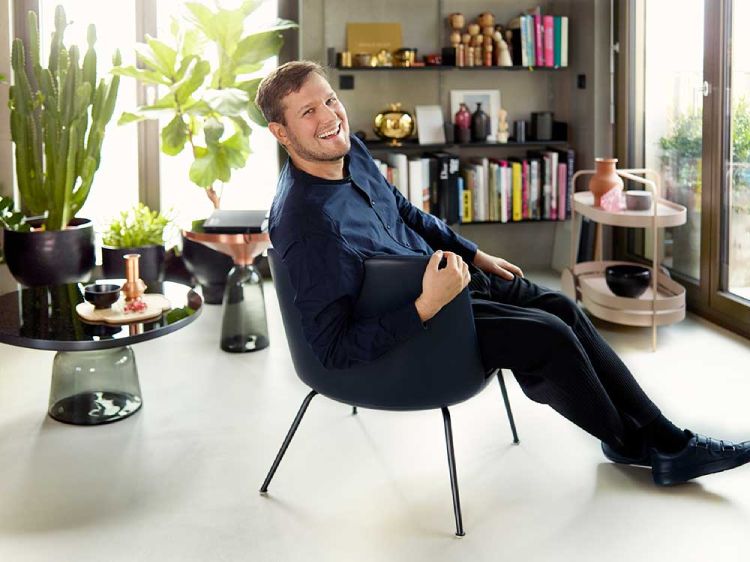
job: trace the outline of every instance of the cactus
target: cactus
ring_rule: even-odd
[[[31,215],[46,215],[45,226],[47,230],[63,230],[84,204],[89,194],[95,173],[99,166],[105,128],[113,115],[119,84],[119,76],[115,75],[110,80],[100,79],[97,85],[95,44],[96,32],[94,25],[89,25],[87,37],[88,46],[81,66],[79,62],[80,54],[77,46],[66,47],[63,41],[67,21],[63,7],[58,5],[55,14],[55,29],[52,35],[50,55],[47,68],[41,67],[37,15],[29,11],[27,23],[31,61],[27,64],[23,41],[15,38],[12,48],[12,66],[15,84],[10,88],[11,134],[15,147],[17,180],[23,208]],[[121,66],[120,52],[116,51],[113,57],[114,66]]]

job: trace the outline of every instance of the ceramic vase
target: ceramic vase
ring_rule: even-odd
[[[616,173],[616,164],[618,160],[615,158],[595,158],[595,167],[596,171],[589,183],[589,190],[594,194],[594,206],[601,207],[601,197],[610,190],[616,187],[624,187],[623,181],[620,176]]]
[[[490,126],[490,120],[488,114],[482,110],[481,103],[477,103],[477,107],[475,111],[472,115],[472,122],[471,126],[472,134],[472,141],[477,142],[484,142],[487,138]]]

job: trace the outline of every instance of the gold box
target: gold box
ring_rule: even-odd
[[[347,51],[354,53],[367,53],[376,54],[382,49],[392,52],[402,47],[402,32],[400,23],[347,23]]]

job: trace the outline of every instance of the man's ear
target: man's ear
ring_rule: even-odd
[[[276,122],[269,122],[267,127],[280,144],[285,145],[287,144],[287,140],[288,138],[285,126],[280,123]]]

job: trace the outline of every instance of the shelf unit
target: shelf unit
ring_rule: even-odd
[[[626,210],[613,212],[594,206],[594,195],[589,191],[574,193],[571,215],[571,253],[570,266],[562,272],[562,288],[564,293],[572,299],[581,302],[591,314],[607,321],[631,326],[652,327],[652,349],[656,350],[657,327],[678,322],[685,318],[685,288],[670,278],[667,271],[658,265],[658,233],[660,228],[679,226],[686,222],[686,207],[659,197],[660,176],[654,171],[645,169],[617,170],[621,177],[645,185],[652,192],[653,202],[651,210],[641,211]],[[605,271],[608,266],[628,263],[602,260],[602,225],[636,228],[650,228],[653,232],[651,286],[638,298],[617,297],[606,284]],[[596,223],[595,261],[576,263],[575,250],[578,246],[576,238],[575,213],[589,218]],[[578,177],[594,174],[594,170],[582,170],[573,175],[573,187]],[[654,180],[645,179],[635,174],[653,175]]]
[[[365,143],[368,149],[381,151],[396,150],[409,150],[418,149],[431,151],[458,148],[478,148],[509,149],[529,147],[550,146],[568,146],[567,141],[561,140],[514,142],[516,141],[510,141],[506,143],[492,142],[448,143],[428,144],[420,144],[415,140],[402,141],[400,145],[394,145],[389,142],[383,141],[366,140]]]
[[[539,71],[564,71],[569,67],[547,67],[531,66],[533,67],[517,66],[504,67],[496,66],[484,66],[464,67],[452,66],[430,65],[425,66],[405,67],[348,67],[336,66],[330,68],[343,72],[369,72],[374,71],[378,72],[389,71],[403,72],[440,71],[524,71],[530,72]]]

